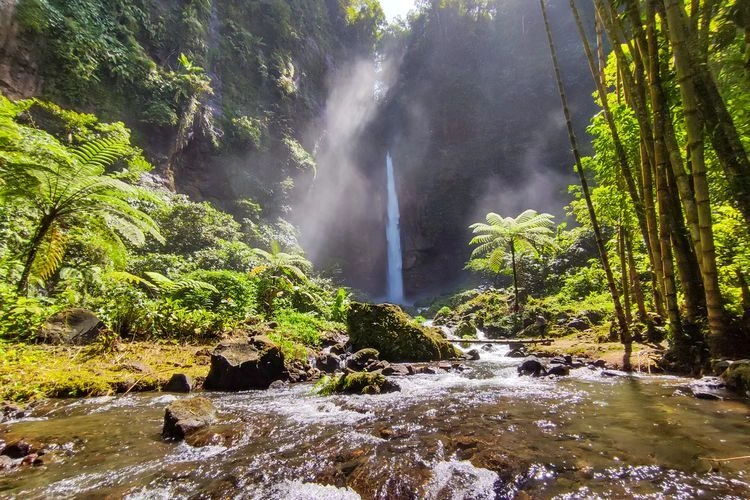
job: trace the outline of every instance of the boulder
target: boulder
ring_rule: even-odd
[[[315,389],[320,395],[327,395],[340,393],[347,394],[378,394],[399,391],[400,387],[394,382],[390,381],[380,373],[354,372],[352,373],[342,374],[335,377],[326,377],[319,382]]]
[[[567,325],[567,327],[573,329],[580,331],[583,331],[591,328],[591,324],[587,318],[577,318],[570,321]]]
[[[265,336],[257,336],[245,341],[226,341],[219,344],[215,349],[211,357],[211,364],[209,372],[203,387],[208,390],[227,391],[238,391],[254,389],[267,389],[273,381],[285,378],[284,356],[279,347]]]
[[[190,393],[194,385],[192,378],[184,374],[173,374],[167,384],[162,387],[162,392],[183,393]]]
[[[88,345],[95,342],[103,332],[107,330],[106,325],[92,312],[86,309],[74,308],[59,312],[48,318],[39,330],[38,339],[44,343],[58,345]]]
[[[750,395],[750,360],[740,360],[732,363],[722,375],[722,379],[726,382],[726,386],[730,389],[744,396]]]
[[[351,370],[356,371],[361,371],[369,364],[374,361],[379,361],[380,357],[378,350],[371,348],[365,348],[357,351],[348,358],[346,362],[346,367]]]
[[[547,375],[562,376],[567,376],[571,373],[569,367],[562,365],[556,365],[552,367],[547,371]]]
[[[341,360],[339,356],[335,354],[331,353],[320,353],[316,358],[315,363],[317,368],[326,373],[333,373],[339,369],[341,365]]]
[[[457,351],[450,342],[443,337],[437,328],[417,326],[410,319],[398,306],[387,304],[376,305],[360,303],[352,303],[347,316],[347,323],[350,340],[355,350],[371,347],[378,350],[381,358],[392,362],[411,361],[429,361],[453,358],[457,357]]]
[[[510,350],[506,355],[506,357],[515,358],[523,358],[527,356],[526,352],[520,349]]]
[[[454,333],[456,337],[463,338],[476,338],[477,334],[477,329],[471,321],[466,320],[462,320],[456,328]]]
[[[24,418],[27,414],[26,410],[19,406],[14,405],[9,403],[4,403],[0,409],[0,423],[6,421],[19,419]]]
[[[478,350],[476,349],[472,349],[464,353],[463,357],[468,360],[472,360],[475,361],[480,359],[480,354]]]
[[[12,459],[20,459],[37,452],[39,447],[32,444],[24,440],[20,440],[7,445],[2,450],[0,454],[11,458]]]
[[[711,359],[710,362],[711,371],[713,374],[718,376],[724,373],[729,367],[732,363],[731,361],[723,359]]]
[[[199,398],[184,399],[173,402],[166,408],[162,433],[163,438],[180,440],[193,433],[212,424],[216,421],[217,411],[212,402],[206,398],[198,397]]]

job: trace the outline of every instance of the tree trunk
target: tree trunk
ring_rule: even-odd
[[[743,146],[738,132],[708,68],[700,63],[698,52],[696,36],[689,30],[683,5],[677,0],[663,0],[665,9],[664,15],[674,52],[674,57],[681,89],[691,95],[690,109],[694,120],[697,115],[705,120],[714,150],[723,168],[738,208],[750,225],[750,160]]]
[[[569,0],[570,5],[584,49],[592,76],[595,82],[605,117],[611,132],[617,159],[626,182],[639,224],[647,249],[651,266],[659,281],[661,277],[661,259],[658,253],[658,247],[655,222],[655,215],[650,225],[649,218],[648,205],[643,203],[643,199],[650,199],[652,195],[644,185],[642,190],[637,186],[611,110],[607,98],[607,92],[597,70],[596,65],[575,0]],[[657,311],[663,314],[663,302],[659,287],[655,287],[655,300]],[[606,27],[609,23],[606,18],[606,13],[603,8],[598,8],[598,12]],[[625,88],[634,90],[632,82],[625,78]],[[628,69],[622,66],[621,73],[626,78]],[[600,6],[600,0],[596,0],[597,5]],[[617,44],[616,39],[612,45]]]
[[[21,277],[17,286],[17,293],[25,295],[28,293],[29,282],[32,268],[41,244],[52,226],[54,220],[54,216],[50,214],[45,214],[42,218],[29,244]]]
[[[750,287],[745,276],[743,272],[739,270],[736,270],[736,274],[741,287],[742,299],[742,305],[744,313],[744,317],[747,319],[750,319]]]
[[[721,355],[722,345],[726,331],[726,319],[719,287],[712,224],[712,220],[707,173],[704,157],[703,125],[698,104],[698,97],[695,84],[698,79],[693,57],[691,58],[685,31],[684,10],[676,4],[676,0],[664,0],[669,34],[673,47],[675,64],[679,81],[688,138],[688,149],[690,154],[700,234],[702,270],[712,348],[715,355]]]
[[[554,71],[570,141],[576,164],[576,169],[579,175],[583,195],[586,203],[602,265],[606,275],[608,287],[613,300],[616,317],[620,330],[620,339],[625,348],[625,354],[623,360],[624,370],[631,370],[630,359],[632,348],[632,339],[622,306],[602,235],[591,198],[583,167],[576,137],[561,75],[556,51],[545,5],[545,0],[540,0],[540,3],[550,50]]]
[[[514,243],[512,240],[510,243],[510,248],[512,260],[513,283],[514,291],[514,307],[516,311],[520,311],[519,295],[518,291],[517,272]]]
[[[632,307],[630,297],[628,269],[628,265],[626,257],[625,238],[625,227],[621,222],[618,232],[618,251],[621,269],[621,284],[624,301],[625,315],[627,323],[632,324]]]

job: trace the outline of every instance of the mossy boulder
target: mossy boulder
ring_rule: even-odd
[[[453,358],[457,357],[457,352],[450,342],[445,338],[439,329],[415,325],[405,313],[398,306],[390,304],[373,305],[375,304],[352,303],[347,316],[347,325],[351,343],[355,351],[366,348],[373,348],[379,351],[381,359],[393,362],[412,361],[429,361]]]
[[[354,372],[353,373],[343,374],[333,377],[324,377],[316,386],[314,391],[321,395],[342,394],[378,394],[399,391],[400,387],[396,383],[389,381],[382,373]]]
[[[456,328],[455,335],[460,338],[477,338],[477,329],[475,325],[471,321],[467,320],[462,320]]]
[[[181,440],[192,433],[214,423],[217,417],[217,411],[212,402],[206,398],[198,397],[199,398],[184,399],[173,402],[166,408],[162,433],[163,438]]]
[[[728,388],[744,396],[750,396],[750,360],[740,360],[734,362],[727,368],[722,377],[725,381]]]
[[[72,308],[57,313],[47,319],[45,323],[40,329],[38,339],[42,343],[58,345],[88,345],[96,342],[101,334],[107,330],[106,325],[91,311],[80,308]]]
[[[449,325],[453,320],[452,315],[453,317],[453,311],[448,307],[444,305],[435,315],[433,321],[434,325]]]

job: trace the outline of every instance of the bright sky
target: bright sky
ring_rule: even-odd
[[[409,10],[413,8],[415,0],[380,0],[381,5],[388,20],[392,20],[398,16],[405,18]]]

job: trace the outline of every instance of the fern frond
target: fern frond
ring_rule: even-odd
[[[59,227],[53,226],[44,239],[37,253],[32,266],[32,275],[38,277],[43,280],[50,278],[61,265],[65,254],[66,235]]]

